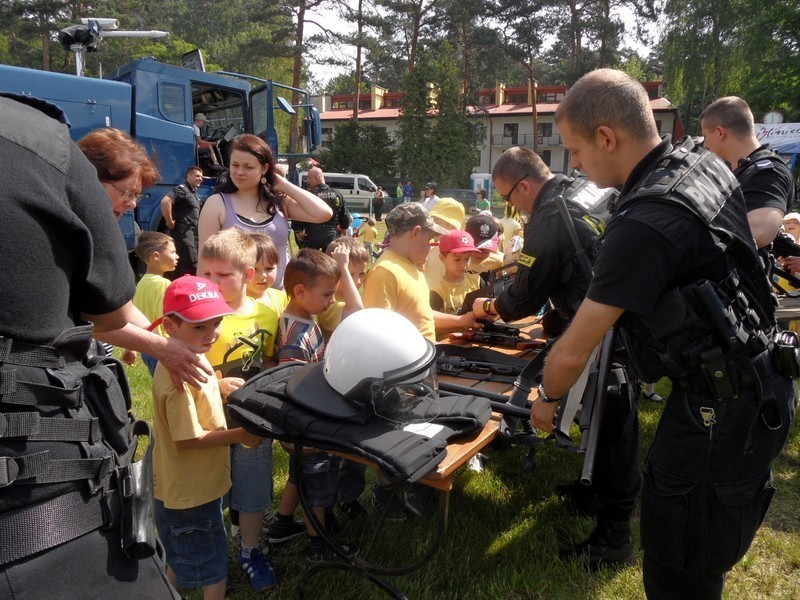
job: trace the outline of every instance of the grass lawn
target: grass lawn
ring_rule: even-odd
[[[410,575],[390,579],[411,599],[461,599],[546,600],[644,598],[637,530],[636,534],[638,566],[590,574],[557,558],[557,545],[564,540],[580,540],[592,530],[593,521],[575,514],[552,491],[558,481],[573,479],[580,471],[581,458],[547,443],[538,451],[537,468],[530,474],[520,468],[528,450],[521,447],[491,449],[485,471],[478,473],[462,468],[451,495],[448,529],[439,550],[425,567]],[[749,552],[727,578],[726,599],[800,599],[800,484],[797,473],[800,457],[800,436],[795,422],[787,446],[775,467],[778,490],[766,520]],[[434,525],[433,516],[397,524],[386,524],[379,559],[387,564],[402,564],[423,551]],[[276,599],[297,598],[297,588],[309,566],[304,557],[305,541],[301,539],[269,549],[278,573],[279,585],[269,596]],[[354,576],[327,571],[317,578],[307,591],[308,598],[337,600],[382,598],[380,591]],[[151,419],[150,379],[145,367],[140,363],[129,372],[134,399],[134,411],[140,418]],[[371,509],[365,523],[351,522],[342,517],[340,538],[366,547],[376,518]],[[662,406],[643,399],[639,404],[644,446],[650,443]],[[240,569],[231,563],[233,583],[228,595],[232,600],[264,597],[252,592]],[[279,498],[287,477],[288,457],[276,443],[274,477],[276,498]],[[372,477],[370,472],[362,503],[368,507]],[[202,598],[201,592],[184,590],[183,597],[195,600]],[[657,390],[665,395],[668,390],[660,383]]]

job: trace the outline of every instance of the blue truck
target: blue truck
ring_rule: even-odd
[[[321,133],[319,114],[306,91],[251,76],[221,72],[211,73],[158,62],[154,59],[140,59],[118,69],[101,79],[0,65],[0,91],[29,95],[46,99],[60,106],[71,122],[71,137],[77,140],[96,128],[114,127],[129,133],[149,150],[160,170],[160,181],[144,191],[135,211],[122,216],[120,226],[129,249],[134,247],[136,229],[157,230],[163,222],[159,201],[174,186],[184,181],[185,168],[198,163],[204,170],[204,182],[199,191],[201,199],[210,195],[219,173],[208,156],[196,152],[193,126],[195,113],[202,113],[208,118],[201,137],[215,144],[223,168],[228,158],[227,146],[234,137],[242,133],[254,133],[268,142],[275,156],[307,156],[320,143]],[[293,154],[279,153],[276,121],[282,113],[297,114],[301,150]]]

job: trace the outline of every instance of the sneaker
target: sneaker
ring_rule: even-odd
[[[266,512],[262,521],[262,533],[268,535],[269,529],[272,525],[275,520],[277,513],[277,511],[273,512]]]
[[[406,520],[407,516],[403,503],[398,494],[394,493],[393,489],[389,486],[374,485],[371,503],[378,514],[383,516],[387,521],[401,522]]]
[[[268,529],[268,541],[272,544],[279,544],[284,543],[303,535],[306,531],[305,522],[293,519],[289,520],[285,520],[277,515]]]
[[[323,541],[319,537],[314,540],[309,540],[306,550],[306,559],[310,562],[317,562],[343,560],[341,556]],[[346,554],[348,558],[352,558],[358,554],[358,547],[354,545],[335,541],[336,544],[340,550]]]
[[[666,400],[656,392],[655,389],[654,384],[643,384],[641,392],[643,396],[649,400],[658,403],[662,403]]]
[[[262,591],[277,585],[277,577],[272,562],[264,555],[260,545],[250,551],[249,556],[245,556],[240,549],[239,562],[242,569],[249,578],[251,586],[254,591]]]
[[[604,567],[617,567],[630,566],[634,563],[633,556],[633,545],[631,535],[630,522],[626,521],[599,522],[595,529],[586,540],[571,547],[559,551],[559,556],[565,560],[584,563],[589,570],[594,571]]]
[[[367,511],[357,499],[348,503],[339,503],[338,508],[339,512],[351,520],[356,520],[364,516]]]
[[[405,507],[412,513],[417,516],[423,516],[427,511],[429,505],[433,497],[434,491],[432,488],[419,484],[412,484],[405,493],[404,500]]]

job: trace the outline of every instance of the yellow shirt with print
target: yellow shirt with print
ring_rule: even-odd
[[[251,373],[262,370],[264,357],[273,357],[278,324],[278,313],[272,308],[263,303],[251,299],[251,310],[246,314],[234,314],[223,317],[220,336],[212,348],[206,355],[214,370],[221,372],[223,377],[242,376],[243,372]]]

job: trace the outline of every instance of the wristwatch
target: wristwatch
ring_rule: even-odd
[[[484,301],[482,306],[483,310],[487,315],[492,316],[498,314],[492,310],[492,299],[489,298]]]
[[[538,387],[538,399],[544,403],[548,404],[559,403],[561,400],[561,398],[552,398],[548,396],[545,392],[542,383]]]

